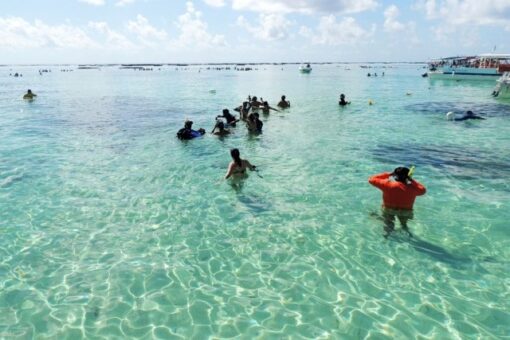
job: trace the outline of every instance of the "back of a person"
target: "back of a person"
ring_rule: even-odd
[[[396,181],[389,181],[386,185],[382,190],[383,194],[383,203],[384,207],[394,209],[401,209],[412,210],[414,202],[416,198],[419,194],[415,188],[411,185]]]
[[[424,195],[426,192],[426,188],[420,183],[408,176],[409,172],[409,168],[400,167],[395,169],[393,173],[387,172],[374,175],[369,178],[369,183],[379,189],[383,192],[383,207],[393,209],[412,210],[416,196]],[[391,179],[395,176],[395,180]]]

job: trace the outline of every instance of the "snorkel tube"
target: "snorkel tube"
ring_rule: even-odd
[[[414,164],[410,169],[408,175],[409,178],[412,179],[412,176],[414,172],[415,168]]]

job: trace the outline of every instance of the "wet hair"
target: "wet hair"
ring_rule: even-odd
[[[236,164],[241,167],[242,165],[242,161],[240,157],[240,153],[238,149],[236,148],[232,149],[231,148],[230,154]]]
[[[258,119],[259,118],[259,114],[256,112],[252,115],[254,115],[254,117]]]
[[[184,122],[186,123],[184,124],[185,128],[191,128],[193,124],[193,122],[188,120]]]
[[[252,101],[257,101],[257,97],[255,96],[253,96],[252,99]]]
[[[264,106],[268,106],[269,105],[267,101],[264,101],[263,104]]]
[[[227,114],[229,114],[229,110],[227,109],[223,109],[223,111],[222,111],[224,115]]]
[[[397,181],[404,183],[407,181],[409,172],[410,171],[409,168],[405,167],[397,167],[393,172],[392,176],[393,175]]]
[[[225,129],[223,128],[225,127],[223,122],[222,121],[218,121],[216,124],[216,127],[221,130]]]
[[[285,101],[286,97],[285,95],[282,95],[281,100]]]
[[[344,98],[346,96],[343,94],[344,93],[340,94],[340,98]]]
[[[27,93],[31,93],[32,92],[30,88],[29,90],[28,88]]]
[[[469,109],[466,113],[466,115],[474,115],[474,113],[470,110]]]

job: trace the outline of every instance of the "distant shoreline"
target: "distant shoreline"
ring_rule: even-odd
[[[250,65],[248,66],[265,65],[272,65],[276,66],[287,65],[299,65],[303,64],[322,65],[355,64],[371,64],[369,65],[378,64],[425,64],[428,62],[420,61],[407,61],[387,62],[383,61],[377,62],[370,62],[354,61],[352,62],[258,62],[260,63],[252,62],[228,62],[222,63],[218,62],[212,63],[72,63],[38,64],[0,64],[0,67],[19,66],[81,66],[104,67],[118,66],[135,67],[148,67],[175,66],[179,67],[188,66],[219,66],[217,65],[241,66]]]

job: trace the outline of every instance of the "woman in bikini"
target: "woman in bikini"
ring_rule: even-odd
[[[248,169],[255,172],[256,166],[252,165],[248,160],[244,160],[240,158],[240,154],[239,150],[235,148],[236,149],[231,149],[231,154],[233,161],[229,165],[226,175],[225,174],[225,179],[232,177],[240,178],[246,176],[246,169]]]

